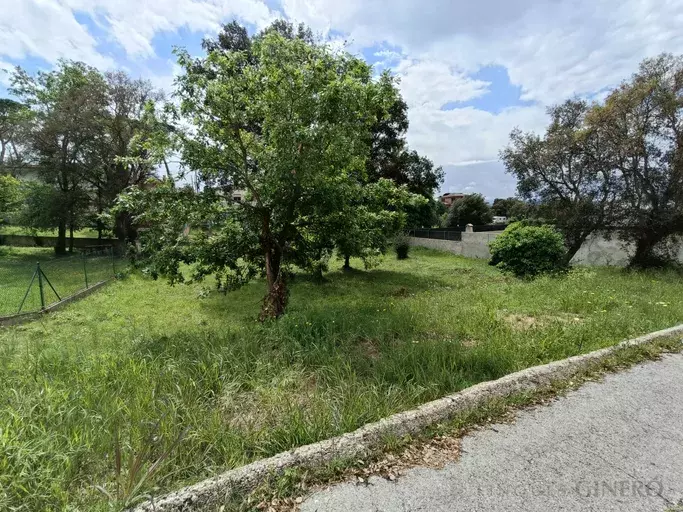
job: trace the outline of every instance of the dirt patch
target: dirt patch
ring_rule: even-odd
[[[405,287],[401,287],[393,291],[390,295],[394,297],[400,298],[404,298],[408,297],[412,295],[409,290]]]
[[[379,359],[381,357],[381,353],[379,349],[375,340],[368,338],[363,338],[359,341],[359,345],[364,355],[370,359],[375,360]]]
[[[553,323],[572,324],[582,323],[584,319],[571,313],[560,313],[556,315],[548,315],[532,316],[514,313],[515,314],[504,314],[503,319],[513,330],[520,331],[525,331],[536,328],[543,328]]]
[[[542,319],[536,317],[519,314],[509,314],[504,317],[505,322],[514,330],[519,331],[525,331],[533,328],[542,326]]]
[[[227,385],[219,402],[220,409],[227,425],[231,428],[244,431],[257,431],[262,429],[275,427],[291,413],[292,407],[305,411],[309,409],[311,404],[315,399],[317,384],[315,376],[293,371],[290,375],[286,375],[277,381],[264,383],[252,390],[245,391],[236,386]]]

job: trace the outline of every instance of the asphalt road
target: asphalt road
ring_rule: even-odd
[[[683,355],[668,355],[661,361],[645,363],[622,373],[607,375],[603,382],[590,383],[547,406],[522,411],[514,424],[495,425],[463,438],[461,459],[441,470],[421,468],[411,469],[394,482],[378,477],[370,479],[369,484],[340,484],[312,495],[301,506],[303,512],[466,511],[593,511],[606,512],[683,511]]]

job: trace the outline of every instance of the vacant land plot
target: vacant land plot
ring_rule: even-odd
[[[40,294],[37,278],[32,280],[38,261],[45,274],[44,293],[45,304],[51,304],[86,287],[86,275],[90,285],[109,278],[114,274],[112,256],[106,252],[89,254],[85,258],[81,255],[66,256],[61,258],[55,258],[53,248],[34,248],[0,247],[0,316],[7,316],[17,314],[23,299],[22,313],[39,310],[41,306]],[[54,286],[54,292],[50,286]]]
[[[317,285],[301,274],[294,277],[289,312],[277,322],[262,324],[255,321],[265,287],[259,282],[224,296],[197,284],[173,287],[134,275],[39,322],[0,331],[0,509],[35,510],[78,508],[93,510],[120,507],[131,496],[165,491],[278,452],[348,431],[366,423],[480,382],[527,367],[606,346],[628,337],[677,324],[683,317],[683,278],[669,272],[629,273],[615,269],[578,269],[561,278],[527,282],[504,276],[483,262],[425,250],[414,250],[409,260],[386,259],[380,268],[366,272],[330,272],[328,283]],[[157,471],[149,472],[150,462],[168,454]]]

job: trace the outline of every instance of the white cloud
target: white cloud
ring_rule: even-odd
[[[163,74],[155,73],[151,73],[148,69],[144,74],[148,77],[154,88],[163,91],[168,99],[169,99],[174,90],[174,82],[177,77],[182,74],[183,71],[180,65],[172,61],[168,62],[169,71]]]
[[[121,46],[129,56],[148,57],[155,55],[152,42],[155,35],[161,32],[173,32],[184,27],[191,31],[216,32],[220,27],[221,22],[234,17],[262,28],[276,16],[262,0],[21,0],[13,2],[12,8],[0,8],[0,55],[6,58],[20,60],[30,56],[44,59],[51,63],[62,57],[82,61],[101,68],[114,67],[114,62],[110,56],[101,54],[97,44],[114,42]],[[84,25],[78,22],[75,13],[88,13],[99,29],[107,34],[107,40],[97,41]]]
[[[147,57],[154,55],[152,40],[155,34],[162,32],[172,32],[184,27],[193,32],[217,32],[222,21],[235,17],[241,20],[255,25],[259,28],[266,26],[275,16],[262,0],[83,0],[65,0],[72,9],[86,12],[95,18],[105,20],[112,38],[125,49],[128,55]]]
[[[97,43],[87,29],[78,23],[70,9],[58,2],[50,0],[22,0],[17,2],[12,2],[12,6],[7,5],[0,9],[0,56],[15,60],[19,60],[29,57],[38,57],[54,64],[60,57],[83,61],[89,64],[106,69],[114,64],[112,59],[99,53],[97,49]]]
[[[449,68],[447,62],[411,60],[402,60],[394,69],[395,73],[401,78],[401,88],[404,98],[410,107],[440,109],[445,103],[458,101],[462,102],[479,97],[487,93],[489,82],[471,79],[463,73]]]
[[[428,108],[413,108],[410,112],[411,127],[408,134],[408,140],[411,146],[428,156],[440,165],[461,165],[469,163],[488,162],[498,158],[498,153],[507,143],[510,131],[518,125],[528,130],[542,130],[547,121],[544,108],[540,106],[532,107],[512,107],[495,114],[470,107],[445,111]]]
[[[441,165],[448,166],[448,173],[473,172],[486,168],[489,177],[502,169],[496,158],[515,125],[527,130],[540,130],[546,125],[545,106],[576,94],[600,99],[611,88],[635,71],[639,60],[665,51],[680,52],[683,47],[683,4],[682,0],[431,0],[428,4],[422,0],[279,0],[280,10],[291,20],[307,22],[315,32],[330,36],[330,45],[339,49],[347,41],[352,52],[372,47],[380,60],[376,70],[392,67],[402,80],[400,88],[410,108],[409,143]],[[215,33],[223,22],[235,17],[261,29],[280,13],[269,6],[278,0],[13,0],[12,9],[0,9],[0,61],[19,62],[28,57],[39,57],[53,64],[60,56],[78,60],[103,68],[114,67],[114,60],[103,49],[115,42],[133,59],[132,67],[144,71],[154,53],[154,36],[184,29],[194,33]],[[495,114],[470,107],[441,112],[440,108],[447,103],[483,98],[491,84],[472,78],[472,74],[487,64],[505,67],[513,84],[522,88],[522,99],[532,102],[532,106],[513,106]],[[155,85],[168,89],[177,70],[169,63],[169,73],[153,78]],[[98,27],[95,33],[77,21],[76,13],[88,13]],[[485,187],[489,181],[475,179],[454,181],[464,187],[472,180]]]
[[[545,106],[577,94],[601,97],[606,87],[613,87],[633,73],[642,59],[665,51],[680,52],[683,47],[683,3],[679,0],[516,0],[487,0],[469,1],[433,0],[427,9],[423,0],[282,0],[283,9],[287,15],[313,24],[320,30],[327,28],[346,31],[357,46],[392,45],[401,48],[404,58],[394,69],[402,78],[401,89],[410,106],[409,142],[441,165],[495,160],[514,126],[527,130],[540,130],[546,125]],[[476,97],[486,92],[486,85],[468,76],[487,64],[506,67],[512,83],[522,87],[522,99],[534,102],[533,106],[508,108],[497,115],[470,108],[443,112],[438,109],[446,102]]]

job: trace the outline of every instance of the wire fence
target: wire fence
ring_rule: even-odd
[[[53,258],[37,262],[16,261],[16,262],[0,262],[0,318],[22,313],[37,312],[88,288],[98,283],[112,278],[122,267],[122,261],[115,247],[99,247],[84,248],[79,254],[60,258]]]

